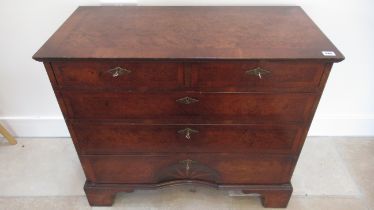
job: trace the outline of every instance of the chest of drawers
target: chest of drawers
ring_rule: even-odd
[[[87,178],[84,188],[90,205],[112,205],[116,192],[130,192],[137,189],[151,189],[179,184],[203,184],[222,189],[238,189],[246,193],[260,193],[264,207],[286,207],[292,193],[291,177],[314,114],[333,63],[345,58],[320,31],[299,7],[79,7],[71,16],[33,57],[44,64]]]

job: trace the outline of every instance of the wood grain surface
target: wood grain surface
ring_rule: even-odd
[[[82,59],[320,59],[330,61],[341,61],[344,57],[309,18],[300,7],[293,6],[273,7],[269,6],[263,7],[130,7],[94,7],[79,7],[73,14],[33,57],[37,60]],[[322,55],[321,51],[335,51],[336,56],[328,57]]]

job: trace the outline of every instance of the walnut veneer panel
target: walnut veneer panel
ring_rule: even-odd
[[[125,92],[98,92],[76,91],[61,91],[68,110],[68,116],[72,118],[85,119],[121,119],[125,118],[130,119],[168,119],[188,117],[204,118],[233,119],[250,120],[254,122],[258,121],[277,122],[302,122],[307,120],[313,107],[313,103],[317,98],[317,94],[295,93],[208,93],[184,92],[151,93]],[[176,101],[188,97],[199,101],[191,104],[184,104]]]
[[[75,131],[81,154],[121,154],[132,153],[136,154],[159,153],[180,153],[187,152],[202,153],[206,152],[223,153],[248,153],[252,152],[265,153],[276,153],[287,154],[295,152],[295,146],[303,132],[302,126],[292,125],[250,125],[243,124],[239,125],[235,124],[186,124],[177,125],[151,124],[135,124],[108,122],[88,122],[80,121],[72,123],[72,127]]]
[[[56,76],[57,82],[60,87],[82,88],[103,89],[114,89],[119,88],[123,90],[170,90],[179,89],[184,86],[184,79],[183,64],[175,62],[58,62],[53,64],[54,72]],[[122,67],[124,70],[121,75],[113,76],[113,70],[117,67]]]
[[[268,6],[264,7],[111,7],[79,7],[61,27],[33,57],[38,60],[83,59],[326,59],[336,61],[343,60],[343,56],[335,47],[321,32],[300,7],[291,6],[277,7]],[[334,51],[336,56],[326,58],[320,51]]]
[[[228,155],[194,154],[176,154],[178,155],[138,156],[82,156],[81,159],[88,167],[93,169],[86,172],[88,180],[97,183],[157,183],[167,181],[183,179],[188,179],[212,182],[213,181],[219,184],[278,184],[287,183],[290,178],[292,166],[293,158],[278,156],[280,157],[267,156],[269,157],[250,157],[243,155],[232,154]]]

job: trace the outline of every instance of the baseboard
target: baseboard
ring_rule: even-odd
[[[70,136],[65,123],[62,117],[0,117],[0,121],[4,127],[5,127],[16,137],[70,137]],[[374,136],[374,116],[369,118],[352,117],[348,118],[342,117],[328,117],[326,118],[316,117],[313,122],[309,132],[307,136]]]
[[[8,129],[10,133],[16,137],[70,137],[69,133],[64,120],[62,117],[0,117],[0,121],[3,126]]]
[[[365,117],[359,116],[349,116],[347,117],[316,117],[313,121],[311,127],[309,131],[308,136],[374,136],[374,116],[369,116]]]

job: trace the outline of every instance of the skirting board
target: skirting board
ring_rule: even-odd
[[[34,117],[0,117],[0,123],[12,134],[16,137],[70,137],[67,127],[63,118],[59,117],[42,117],[38,118]]]
[[[0,117],[1,124],[6,128],[16,137],[70,137],[69,133],[64,121],[61,117],[44,117],[40,118],[30,117]],[[319,118],[315,118],[309,131],[308,136],[374,136],[374,116],[371,118]]]
[[[374,136],[374,116],[365,117],[355,116],[348,117],[328,117],[324,118],[320,117],[316,117],[313,121],[309,131],[308,136]]]

